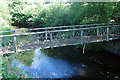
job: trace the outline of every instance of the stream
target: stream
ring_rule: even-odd
[[[103,52],[95,53],[87,52],[84,54],[81,53],[79,49],[73,47],[73,46],[69,46],[67,47],[63,47],[51,49],[47,49],[43,50],[37,49],[33,51],[29,51],[23,52],[16,54],[12,54],[12,55],[14,58],[12,62],[12,66],[17,65],[17,66],[20,70],[21,68],[28,71],[30,73],[29,76],[31,78],[66,78],[79,77],[90,78],[88,77],[107,78],[119,78],[120,74],[120,66],[118,60],[120,60],[119,56],[113,54],[108,52]],[[21,62],[25,62],[24,63],[21,67]],[[24,71],[23,72],[24,74]]]

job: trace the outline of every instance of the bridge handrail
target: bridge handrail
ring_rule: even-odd
[[[104,25],[110,25],[114,24],[112,25],[117,24],[119,23],[103,23],[101,24],[94,24],[82,25],[76,25],[68,26],[64,26],[52,27],[39,28],[29,29],[16,30],[4,31],[0,31],[0,33],[15,32],[18,31],[27,31],[40,30],[48,30],[55,29],[68,28],[73,27],[71,28],[75,27],[73,28],[80,27],[90,26],[94,26],[97,25],[95,26]]]
[[[48,31],[51,32],[58,32],[67,31],[71,31],[82,30],[86,30],[93,29],[102,28],[113,27],[114,26],[99,26],[97,27],[83,28],[73,29],[71,29],[60,30]],[[115,28],[116,27],[120,26],[120,25],[114,25]]]
[[[72,29],[57,30],[48,31],[47,32],[51,33],[49,32],[62,32],[65,31],[63,32],[70,31],[83,30],[87,30],[92,29],[102,28],[113,27],[113,26],[96,26],[98,27],[94,27],[84,28]],[[18,36],[25,35],[36,34],[45,33],[46,31],[41,31],[43,32],[34,32],[26,33],[18,34],[6,35],[0,35],[0,37],[7,37]],[[120,25],[114,25],[114,28],[115,27],[119,27]]]

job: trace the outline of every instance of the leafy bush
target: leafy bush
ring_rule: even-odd
[[[109,23],[113,18],[116,22],[115,18],[119,16],[119,2],[117,3],[99,3],[95,2],[89,3],[71,3],[68,5],[64,3],[62,3],[50,4],[52,3],[44,4],[37,3],[34,5],[38,7],[30,8],[25,8],[29,5],[27,3],[23,2],[14,2],[10,4],[9,5],[9,10],[12,16],[11,21],[12,24],[16,26],[31,28],[36,27],[43,27],[58,26],[71,25],[84,24],[105,23]]]
[[[39,7],[35,8],[31,8],[29,9],[27,8],[26,10],[25,5],[27,3],[19,2],[14,2],[10,4],[9,5],[9,9],[11,10],[10,12],[12,16],[11,21],[12,24],[16,26],[31,28],[32,24],[35,27],[55,26],[66,25],[70,25],[71,23],[70,24],[71,20],[69,14],[69,7],[66,7],[66,6],[62,4],[57,5],[53,4],[55,5],[50,5],[46,7],[42,7],[38,4],[35,4]]]
[[[43,20],[47,13],[45,8],[45,10],[41,10],[41,9],[37,12],[39,12],[35,18],[33,20],[33,25],[36,27],[42,27],[46,26],[46,25],[44,21],[45,20]]]
[[[106,23],[110,22],[110,21],[112,18],[113,11],[115,10],[115,4],[117,3],[104,3],[92,2],[90,3],[73,3],[71,6],[70,11],[71,9],[71,14],[73,17],[73,24],[91,24],[94,23],[92,24],[97,23]]]
[[[69,11],[69,7],[64,6],[66,5],[61,4],[55,5],[56,4],[52,5],[46,8],[42,9],[40,9],[38,14],[34,20],[34,26],[43,27],[47,26],[48,27],[55,26],[68,25],[72,24],[70,23],[71,21],[70,20]]]
[[[11,21],[9,21],[13,24],[11,25],[22,27],[27,27],[25,26],[29,27],[30,26],[29,23],[29,18],[33,17],[32,16],[31,12],[29,11],[26,12],[25,9],[25,4],[27,3],[23,2],[13,2],[9,4],[9,9],[10,13],[12,16]]]

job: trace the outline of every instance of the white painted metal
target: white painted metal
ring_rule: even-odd
[[[99,28],[97,28],[97,36],[99,36]]]
[[[81,45],[83,45],[83,30],[81,30]]]
[[[14,49],[16,53],[17,51],[17,45],[16,40],[16,36],[14,36]]]
[[[73,30],[73,39],[75,36],[75,31]],[[75,26],[73,26],[73,28],[74,30]]]
[[[63,32],[72,31],[85,30],[93,29],[102,28],[113,27],[113,26],[98,26],[96,27],[84,28],[72,29],[57,30],[47,31],[48,33],[51,32]],[[0,37],[4,37],[17,36],[27,35],[36,34],[45,33],[45,31],[40,31],[42,32],[32,32],[20,34],[16,34],[8,35],[0,35]],[[119,27],[120,25],[114,25],[114,26],[115,27]]]
[[[109,27],[107,27],[106,39],[108,42],[109,40]]]
[[[86,37],[88,36],[82,34],[86,32],[84,31],[90,30],[94,30],[95,33],[96,31],[95,36],[99,36],[98,37],[100,36],[100,32],[102,31],[99,31],[103,29],[107,30],[105,32],[103,31],[101,32],[106,33],[105,36],[105,40],[103,39],[99,40],[95,40],[91,41],[88,40],[86,43],[95,42],[105,41],[109,41],[111,38],[110,39],[109,37],[110,33],[109,35],[110,31],[109,28],[111,28],[116,27],[116,28],[120,27],[120,25],[116,25],[112,26],[111,25],[107,26],[107,25],[102,26],[100,25],[94,24],[93,23],[94,27],[90,27],[84,28],[83,27],[75,28],[76,26],[78,25],[74,26],[75,27],[72,29],[70,29],[68,28],[72,26],[65,27],[67,26],[63,26],[68,29],[63,29],[63,27],[60,27],[60,30],[56,29],[58,28],[54,28],[56,30],[52,30],[53,28],[40,28],[42,29],[46,29],[38,32],[28,32],[20,34],[16,34],[15,31],[20,31],[22,30],[17,30],[11,31],[14,33],[10,35],[0,35],[0,38],[13,37],[14,47],[15,52],[16,52],[18,51],[17,46],[18,45],[16,39],[17,37],[22,36],[30,36],[35,35],[39,34],[39,36],[34,37],[34,36],[32,37],[38,39],[37,37],[39,37],[39,39],[44,39],[43,38],[47,41],[43,41],[43,43],[40,43],[43,45],[48,42],[50,44],[47,46],[40,46],[42,45],[38,46],[43,49],[44,48],[51,48],[61,46],[75,45],[79,43],[79,44],[83,45],[83,43],[85,43],[85,38],[82,37]],[[77,36],[78,38],[79,36],[80,41],[78,42],[64,43],[66,44],[61,43],[60,45],[54,43],[54,39],[58,39],[60,38],[56,38],[59,36],[56,37],[56,34],[61,33],[60,37],[62,35],[66,35],[64,34],[68,32],[69,34],[73,34],[70,36],[71,35],[67,35],[71,37],[72,35],[73,37],[73,38],[69,38],[72,40],[73,39],[73,41],[76,39],[76,34]],[[26,31],[29,30],[35,30],[37,29],[38,31],[37,27],[36,29],[26,29]],[[79,31],[78,35],[79,34],[78,36],[76,33],[77,31]],[[64,39],[69,39],[68,37],[66,38],[64,36]],[[43,35],[44,33],[44,36],[41,37],[41,35]],[[8,31],[4,31],[2,32],[6,32]],[[92,36],[92,32],[90,35]],[[34,45],[34,49],[36,48]],[[118,38],[120,37],[116,38],[117,39],[120,39]],[[116,39],[114,38],[112,38],[112,39]],[[84,26],[86,26],[85,24]],[[116,34],[115,32],[114,34]],[[37,42],[36,44],[38,44]],[[39,43],[39,40],[38,41]]]
[[[46,41],[48,36],[47,35],[47,30],[45,30],[45,37]]]
[[[52,38],[52,32],[50,32],[50,48],[53,48],[53,44],[51,43],[53,43]]]
[[[74,28],[88,27],[88,26],[92,27],[90,26],[96,26],[94,25],[99,26],[100,26],[104,24],[105,25],[117,25],[117,23],[104,23],[100,24],[95,24],[81,25],[76,25],[68,26],[64,26],[50,27],[40,28],[26,29],[18,30],[4,31],[0,31],[0,33],[12,32],[17,31],[15,32],[20,31],[28,31],[41,30],[43,31],[48,30],[60,29],[65,28],[70,28],[74,26]]]

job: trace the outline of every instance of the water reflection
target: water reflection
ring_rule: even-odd
[[[25,52],[21,52],[18,54],[16,55],[15,53],[13,56],[16,60],[20,62],[24,62],[24,66],[25,65],[30,67],[32,64],[33,60],[32,60],[34,57],[34,51],[27,51]]]
[[[67,61],[53,58],[43,54],[44,53],[40,50],[35,50],[33,55],[32,53],[27,55],[27,54],[18,54],[19,56],[19,58],[13,61],[13,65],[14,64],[18,65],[18,68],[22,67],[24,69],[28,69],[29,72],[30,70],[30,76],[31,78],[35,77],[44,78],[62,78],[71,77],[77,74],[82,75],[80,76],[84,76],[85,72],[85,71],[84,67],[80,64],[71,63]],[[21,61],[25,62],[25,64],[21,66],[20,64],[20,60]],[[26,61],[25,56],[29,56],[28,57],[30,56],[30,58]],[[22,57],[21,59],[22,55],[24,56],[23,59]],[[32,58],[31,56],[32,55]]]
[[[120,56],[115,55],[109,52],[103,51],[96,52],[92,51],[86,51],[86,53],[84,55],[82,54],[80,49],[78,48],[77,50],[75,47],[71,46],[67,47],[61,47],[52,49],[38,50],[32,51],[22,52],[18,54],[17,55],[13,54],[14,60],[11,61],[13,61],[12,64],[18,65],[19,68],[28,69],[29,72],[30,70],[30,76],[31,78],[35,77],[44,78],[56,78],[73,77],[81,77],[90,78],[90,77],[104,78],[108,77],[113,78],[119,78],[120,74],[120,66],[118,61],[120,61]],[[24,62],[24,63],[21,67],[20,62]]]

